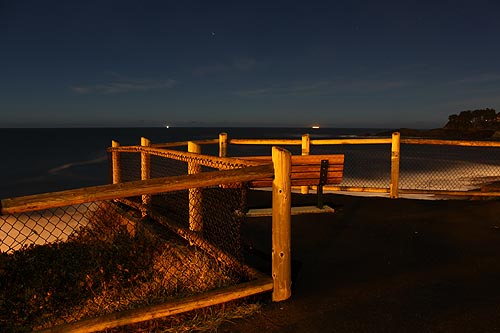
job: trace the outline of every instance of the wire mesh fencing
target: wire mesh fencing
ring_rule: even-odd
[[[99,203],[82,204],[56,208],[39,211],[0,216],[0,252],[6,253],[16,251],[34,245],[42,245],[66,240],[73,234],[87,225],[92,217],[88,215],[97,209]]]
[[[121,182],[126,182],[133,181],[141,179],[141,156],[136,152],[124,152],[119,154],[120,164],[120,169]],[[110,160],[112,158],[109,156]]]
[[[500,181],[500,148],[481,146],[479,142],[477,146],[471,146],[444,144],[401,144],[399,170],[399,189],[423,191],[460,191],[498,189],[489,185]],[[391,144],[358,144],[354,138],[351,144],[310,145],[310,154],[344,154],[344,168],[342,181],[339,185],[340,187],[349,188],[351,192],[358,188],[373,188],[389,190],[391,183],[391,176],[393,172],[391,164]],[[268,155],[272,146],[262,145],[229,145],[228,152],[232,156]],[[301,155],[301,148],[298,144],[294,146],[284,146],[295,155]]]
[[[107,302],[107,309],[114,308],[120,296],[117,292],[117,286],[136,274],[136,267],[130,252],[133,238],[129,232],[132,226],[133,214],[110,202],[94,202],[86,204],[76,205],[0,217],[2,228],[6,235],[2,239],[1,267],[0,304],[0,324],[5,331],[14,332],[22,332],[49,327],[62,323],[70,322],[103,311],[100,307]]]
[[[369,187],[388,188],[390,183],[391,175],[391,153],[390,146],[386,145],[355,145],[349,144],[339,145],[323,145],[311,146],[310,155],[327,154],[344,154],[344,168],[342,181],[338,186],[355,187]],[[272,146],[268,145],[230,145],[228,148],[228,156],[234,156],[238,157],[262,155],[270,155]],[[282,147],[288,150],[294,155],[301,155],[301,146],[297,145],[283,145]]]
[[[344,154],[344,168],[342,181],[339,186],[352,187],[362,187],[389,188],[391,177],[391,152],[390,145],[364,144],[348,145],[344,144],[342,145],[332,145],[326,146],[324,145],[312,146],[310,154]]]
[[[441,145],[422,145],[402,144],[401,149],[400,176],[400,189],[462,191],[477,190],[491,183],[500,181],[500,149],[496,147],[476,147]]]
[[[248,281],[254,278],[243,260],[240,229],[244,216],[245,202],[242,198],[242,189],[227,183],[211,186],[152,194],[146,205],[141,197],[129,197],[16,214],[0,216],[0,282],[0,327],[3,331],[20,332],[43,329],[101,316],[119,311],[133,309],[182,298]],[[159,156],[151,156],[151,178],[175,175],[185,175],[193,159],[185,158],[180,153],[178,161]],[[124,153],[121,160],[123,170],[133,169],[131,173],[122,173],[125,179],[140,180],[140,161],[130,153]],[[242,167],[228,162],[196,160],[203,163],[202,172]]]

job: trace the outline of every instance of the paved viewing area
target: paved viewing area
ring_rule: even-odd
[[[298,215],[292,218],[293,289],[291,299],[281,303],[266,303],[259,314],[224,325],[219,331],[226,332],[492,332],[500,329],[500,239],[499,200],[478,200],[470,201],[456,200],[438,201],[357,197],[338,195],[325,195],[325,203],[334,208],[335,214]],[[247,220],[243,232],[249,245],[263,253],[270,253],[271,245],[270,234],[271,218],[253,218]],[[249,198],[258,205],[267,203],[269,193],[253,194]],[[314,202],[314,194],[303,197],[294,197],[294,204]],[[260,267],[266,269],[264,259]]]

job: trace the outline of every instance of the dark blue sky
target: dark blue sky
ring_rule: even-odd
[[[489,107],[500,110],[500,1],[380,1],[364,0],[354,1],[47,1],[0,0],[0,127],[19,126],[155,126],[167,122],[172,125],[256,125],[309,126],[315,123],[335,127],[430,127],[444,125],[449,114],[464,110]]]

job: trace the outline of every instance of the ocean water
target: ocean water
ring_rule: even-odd
[[[232,138],[300,138],[303,133],[311,132],[312,138],[320,138],[372,134],[380,130],[369,129],[321,129],[317,130],[293,128],[109,128],[35,128],[33,129],[0,129],[0,142],[2,142],[2,154],[0,166],[0,198],[6,198],[75,188],[86,186],[100,185],[109,183],[107,147],[111,146],[111,140],[117,140],[122,145],[138,145],[142,136],[146,137],[154,143],[160,143],[190,140],[217,139],[220,132],[227,132]],[[203,147],[206,153],[216,153],[218,148],[214,147]]]
[[[122,145],[138,145],[142,136],[149,138],[154,143],[159,143],[192,140],[217,139],[220,132],[227,132],[230,138],[269,138],[300,139],[302,134],[309,133],[313,139],[368,136],[385,130],[360,128],[354,129],[264,128],[59,128],[55,129],[0,129],[0,139],[2,143],[2,156],[0,166],[0,199],[110,183],[107,148],[114,139]],[[500,148],[454,147],[447,146],[401,145],[401,188],[445,190],[465,190],[479,187],[483,184],[500,181]],[[335,146],[314,146],[310,149],[313,154],[330,153],[345,153],[344,179],[341,185],[352,186],[388,187],[390,180],[390,145],[337,145]],[[229,146],[228,156],[238,156],[270,153],[270,147],[262,146]],[[204,153],[217,154],[218,145],[203,146]],[[286,147],[294,154],[300,154],[300,146]]]

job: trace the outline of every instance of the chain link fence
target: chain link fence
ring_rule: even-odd
[[[401,144],[400,178],[400,189],[462,191],[479,189],[491,183],[500,181],[500,147],[479,147],[440,145],[429,145]]]
[[[369,144],[355,145],[346,145],[342,145],[318,146],[312,146],[310,154],[344,154],[344,168],[342,181],[338,186],[353,187],[363,187],[386,188],[390,187],[391,173],[391,152],[390,145]]]
[[[361,145],[347,145],[323,145],[311,146],[310,151],[310,155],[329,154],[344,154],[345,158],[344,163],[344,168],[342,181],[338,186],[357,187],[371,187],[388,188],[390,183],[391,175],[391,164],[390,166],[391,155],[390,146],[386,145],[373,145],[369,144]],[[269,155],[271,150],[272,146],[268,145],[229,145],[228,150],[228,156],[234,156],[241,157],[246,156]],[[288,150],[294,155],[301,155],[301,146],[297,145],[283,145],[282,147]]]
[[[16,214],[0,216],[0,331],[21,332],[42,329],[125,310],[133,309],[183,298],[204,292],[233,285],[253,279],[248,267],[244,265],[240,229],[244,216],[245,202],[242,196],[242,189],[226,184],[215,186],[153,194],[144,205],[142,197],[129,197]],[[151,178],[186,175],[189,163],[198,162],[203,165],[201,172],[244,167],[237,163],[188,158],[174,152],[151,156]],[[141,179],[140,153],[120,153],[122,180],[130,181]],[[197,227],[193,231],[193,222]]]
[[[87,225],[90,217],[88,213],[97,209],[98,203],[83,204],[50,209],[39,211],[9,215],[0,216],[0,252],[5,253],[24,249],[33,245],[42,245],[68,239],[73,234],[78,230]]]
[[[246,208],[245,193],[241,186],[235,188],[230,183],[225,186],[161,193],[154,195],[151,199],[151,208],[176,221],[186,228],[192,227],[193,218],[203,219],[203,235],[217,246],[235,256],[240,257],[239,232],[240,221],[244,216]],[[189,164],[192,163],[199,167],[195,172],[207,172],[244,167],[242,163],[229,161],[223,162],[219,159],[215,161],[192,158],[184,158],[185,154],[170,150],[154,150],[150,156],[150,178],[157,178],[184,175],[192,171]],[[141,179],[141,167],[140,154],[123,153],[121,159],[122,173],[122,178],[132,181]],[[133,198],[138,205],[142,198]],[[225,220],[218,218],[222,213]],[[222,197],[226,202],[220,202]],[[232,219],[236,219],[233,224]]]
[[[399,188],[407,190],[452,191],[467,191],[477,189],[487,188],[489,184],[500,182],[500,147],[462,146],[427,144],[401,144],[400,161]],[[345,158],[344,163],[343,179],[339,186],[357,188],[372,188],[389,189],[391,181],[391,144],[333,144],[331,145],[311,145],[309,154],[344,154]],[[228,156],[240,156],[269,155],[272,146],[264,145],[228,145]],[[301,148],[298,144],[294,146],[283,146],[295,155],[301,155]]]

